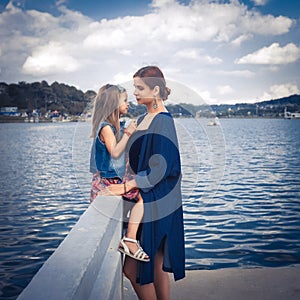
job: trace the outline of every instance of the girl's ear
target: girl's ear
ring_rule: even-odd
[[[159,86],[155,86],[153,90],[154,94],[155,97],[159,96],[160,92],[160,90]]]

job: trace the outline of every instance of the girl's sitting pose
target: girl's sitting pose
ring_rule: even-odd
[[[120,115],[127,114],[129,106],[126,90],[121,86],[107,84],[100,88],[95,100],[92,121],[92,132],[91,136],[94,140],[92,145],[90,163],[90,171],[93,175],[90,199],[91,204],[97,196],[101,194],[104,189],[111,184],[119,184],[124,183],[124,192],[123,196],[128,199],[137,201],[131,212],[128,224],[127,235],[121,240],[118,250],[131,257],[145,262],[149,261],[149,257],[143,250],[136,239],[137,230],[140,222],[143,216],[143,200],[139,193],[138,189],[126,191],[126,184],[124,179],[126,162],[125,155],[125,148],[129,138],[136,128],[135,120],[125,129],[123,124],[120,125]]]

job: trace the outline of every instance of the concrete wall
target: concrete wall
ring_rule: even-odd
[[[23,291],[18,298],[18,300],[39,300],[43,299],[52,300],[92,300],[99,299],[103,300],[122,299],[123,295],[122,266],[121,254],[116,250],[121,236],[122,226],[121,218],[122,214],[122,200],[118,197],[98,197],[94,201],[80,218],[69,234],[41,268],[29,284]]]

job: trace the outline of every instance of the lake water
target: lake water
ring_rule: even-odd
[[[214,269],[232,267],[277,267],[291,265],[300,263],[300,120],[266,119],[221,119],[221,126],[207,126],[208,120],[200,119],[176,119],[182,160],[183,178],[182,186],[184,205],[187,269]],[[89,203],[90,176],[88,170],[90,141],[89,137],[90,123],[67,123],[27,124],[0,124],[0,166],[0,207],[1,211],[0,228],[0,299],[15,299],[46,260],[58,246],[87,207]]]

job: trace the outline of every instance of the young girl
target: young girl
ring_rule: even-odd
[[[128,113],[129,102],[128,104],[126,90],[122,87],[118,85],[112,85],[108,84],[100,88],[95,100],[92,121],[92,132],[91,137],[94,139],[91,151],[90,168],[90,172],[93,173],[90,203],[92,203],[97,196],[108,186],[113,183],[117,184],[124,183],[124,191],[123,196],[130,200],[134,199],[136,203],[132,209],[128,224],[127,236],[120,241],[120,246],[118,250],[138,260],[149,262],[149,257],[143,250],[136,239],[137,230],[140,222],[143,216],[143,200],[139,194],[138,188],[126,192],[126,179],[122,180],[125,174],[125,148],[129,138],[136,128],[136,124],[133,120],[126,129],[120,123],[119,115]],[[127,247],[127,243],[134,243],[136,248],[134,250],[131,246]],[[127,180],[132,178],[128,177]]]
[[[127,92],[123,87],[115,85],[107,84],[100,88],[95,100],[92,121],[92,131],[91,136],[94,140],[92,146],[90,160],[90,171],[93,175],[90,202],[91,204],[97,196],[99,192],[112,183],[122,183],[122,179],[125,173],[125,155],[124,150],[130,135],[135,131],[135,122],[131,122],[127,129],[120,125],[120,115],[127,113],[129,105],[127,98]]]

